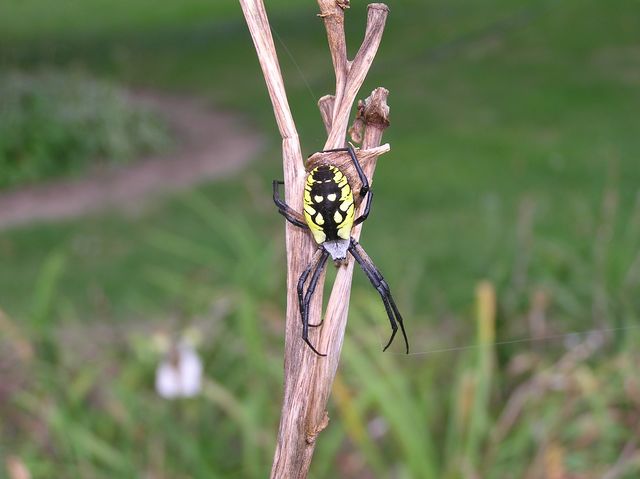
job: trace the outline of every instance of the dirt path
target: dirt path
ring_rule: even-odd
[[[112,208],[129,208],[157,195],[185,188],[211,178],[223,177],[239,170],[258,154],[264,143],[264,139],[241,123],[236,116],[207,109],[196,99],[144,91],[132,93],[132,100],[155,111],[165,119],[176,135],[178,144],[170,154],[150,156],[132,164],[105,171],[98,171],[79,179],[54,181],[0,194],[0,229],[39,220],[54,220],[79,216],[97,210]]]

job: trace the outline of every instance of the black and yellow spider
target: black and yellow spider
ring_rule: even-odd
[[[366,220],[370,211],[372,196],[367,178],[352,147],[321,151],[320,153],[348,152],[357,176],[351,171],[348,163],[339,164],[330,162],[314,155],[307,162],[307,174],[303,202],[303,216],[280,199],[279,188],[283,181],[273,180],[273,199],[280,213],[291,223],[299,227],[310,230],[319,247],[312,260],[300,276],[297,286],[299,305],[303,327],[302,338],[315,353],[321,356],[327,356],[316,350],[309,340],[309,327],[315,327],[321,324],[309,324],[309,304],[329,255],[337,266],[346,262],[347,251],[354,257],[381,297],[392,328],[392,334],[384,349],[388,348],[396,335],[399,323],[405,342],[407,355],[410,349],[402,318],[394,301],[389,288],[382,275],[362,247],[351,235],[352,228]],[[364,213],[359,217],[354,219],[356,209],[368,193],[368,197]],[[360,187],[355,199],[352,186],[359,182]],[[304,285],[311,275],[308,287],[305,294]]]

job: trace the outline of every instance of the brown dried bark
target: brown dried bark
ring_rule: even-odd
[[[320,351],[328,353],[324,358],[314,354],[301,339],[301,329],[296,287],[298,277],[317,249],[309,232],[286,223],[287,276],[287,307],[286,320],[284,397],[276,451],[271,473],[271,478],[306,478],[309,469],[317,436],[328,424],[326,406],[338,365],[347,318],[354,260],[352,259],[338,270],[328,304],[323,325],[312,333],[312,341]],[[322,97],[319,102],[320,112],[328,134],[325,149],[342,148],[345,144],[345,136],[353,103],[371,65],[380,43],[389,7],[380,3],[369,4],[365,37],[354,59],[348,61],[344,25],[344,9],[348,7],[348,0],[318,0],[320,15],[324,22],[336,78],[336,94]],[[288,104],[269,26],[262,0],[240,0],[254,43],[265,78],[283,143],[283,163],[287,204],[302,205],[302,194],[306,175],[298,137]],[[358,154],[370,183],[378,155],[389,149],[388,144],[376,150],[370,151],[380,145],[384,129],[388,126],[387,90],[378,87],[359,107],[357,121],[361,122],[359,133],[363,128],[362,149]],[[310,307],[310,323],[319,323],[322,313],[322,289],[320,285]],[[359,239],[362,224],[352,230],[353,238]]]

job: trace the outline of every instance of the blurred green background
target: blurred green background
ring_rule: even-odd
[[[389,282],[406,321],[413,354],[406,358],[399,347],[381,354],[389,328],[377,294],[357,270],[343,357],[330,405],[331,424],[319,437],[311,478],[632,478],[640,475],[640,393],[638,335],[640,268],[640,141],[637,118],[640,107],[640,4],[635,0],[483,0],[392,0],[383,43],[359,97],[382,85],[389,89],[392,125],[385,135],[393,150],[380,160],[375,179],[376,200],[361,241]],[[261,132],[269,139],[259,156],[240,172],[134,207],[88,212],[75,219],[27,221],[0,231],[0,477],[108,478],[266,477],[270,468],[280,409],[285,298],[283,224],[270,199],[270,180],[282,177],[278,135],[261,73],[239,6],[231,0],[167,2],[107,0],[4,0],[0,12],[0,197],[69,178],[80,181],[97,167],[118,168],[152,152],[181,152],[166,120],[127,101],[127,92],[145,89],[190,98],[214,111],[235,112],[248,128]],[[333,87],[333,72],[315,2],[277,1],[267,2],[291,104],[305,154],[321,149],[325,134],[314,102]],[[196,345],[205,367],[202,391],[196,398],[165,400],[153,390],[156,367],[179,338]],[[366,4],[355,0],[347,15],[348,41],[353,53],[363,33]]]

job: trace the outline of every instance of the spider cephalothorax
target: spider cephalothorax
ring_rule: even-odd
[[[365,251],[351,235],[352,228],[361,223],[368,217],[371,205],[372,195],[367,178],[352,147],[332,150],[326,150],[320,153],[348,152],[355,174],[346,165],[329,163],[323,160],[309,160],[303,200],[303,216],[280,199],[278,186],[284,182],[273,180],[273,197],[280,213],[291,223],[302,228],[309,229],[319,247],[311,262],[300,276],[297,287],[300,311],[303,325],[303,339],[316,354],[323,356],[311,343],[308,338],[308,327],[320,326],[309,324],[309,304],[329,255],[337,266],[347,262],[347,252],[351,253],[381,296],[392,328],[392,334],[384,350],[388,348],[395,336],[399,325],[405,341],[407,354],[409,350],[408,342],[402,318],[391,295],[388,285]],[[355,211],[366,195],[367,199],[364,213],[355,219]],[[360,188],[355,196],[351,186],[360,183]],[[311,274],[311,278],[305,293],[304,286]]]

